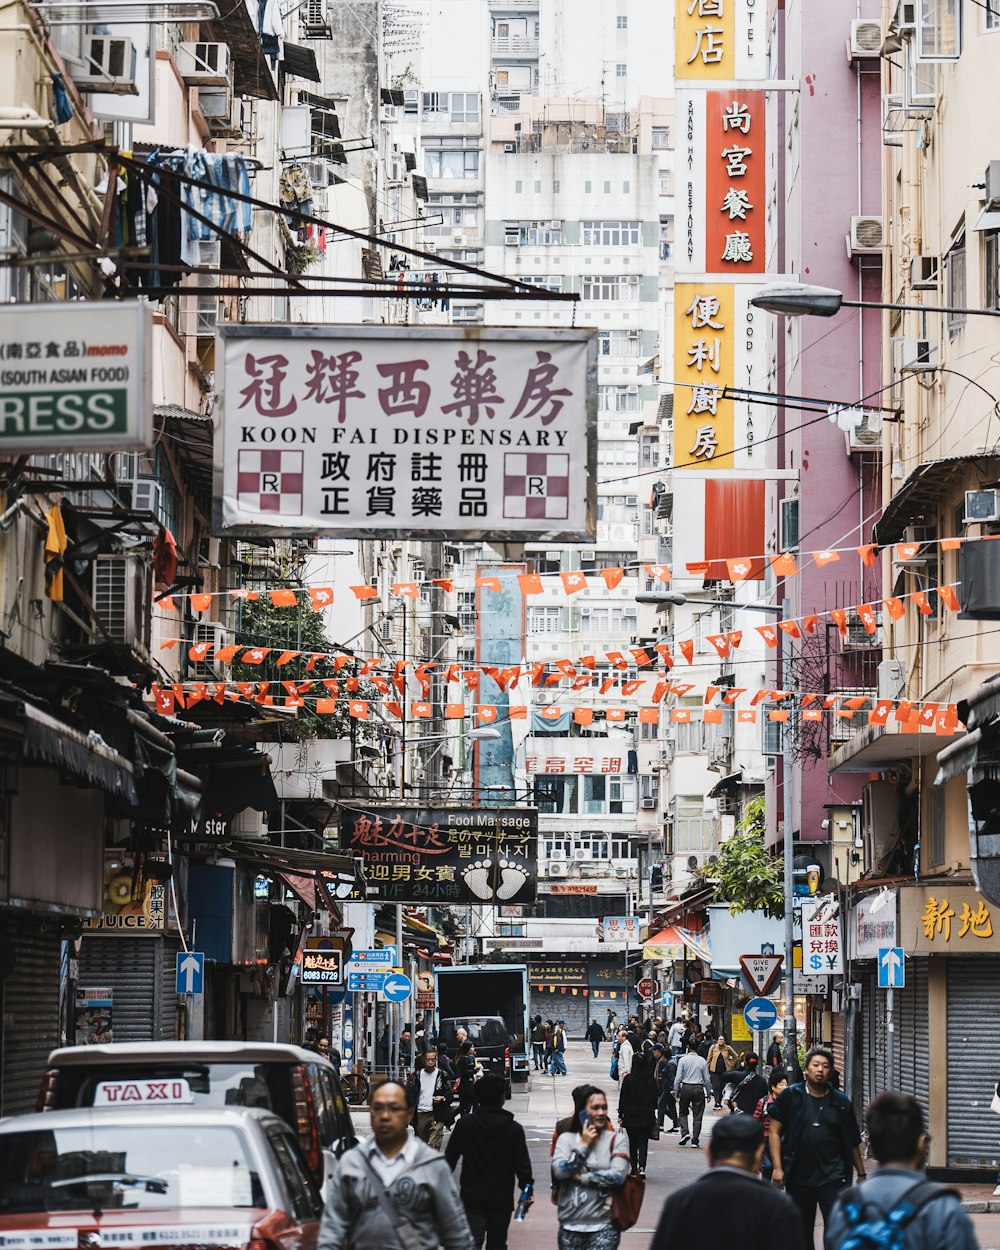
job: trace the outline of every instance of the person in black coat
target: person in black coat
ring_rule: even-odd
[[[768,1082],[759,1071],[758,1059],[756,1055],[749,1055],[746,1061],[746,1067],[725,1073],[724,1081],[732,1086],[729,1104],[731,1110],[746,1114],[753,1115],[759,1101],[768,1091]]]
[[[585,1036],[592,1046],[593,1055],[595,1059],[599,1057],[599,1050],[601,1042],[605,1039],[604,1030],[596,1020],[592,1020],[586,1032]]]
[[[640,1175],[645,1175],[648,1151],[648,1142],[656,1127],[657,1090],[650,1058],[641,1051],[634,1056],[631,1070],[621,1083],[618,1112],[620,1123],[628,1135],[630,1159],[633,1167],[637,1168]]]
[[[470,1040],[464,1040],[459,1047],[456,1068],[458,1080],[459,1115],[464,1117],[473,1110],[475,1079],[477,1064],[474,1046]]]
[[[445,1158],[453,1171],[461,1159],[460,1195],[477,1249],[481,1249],[485,1238],[487,1250],[506,1250],[508,1230],[514,1205],[514,1182],[522,1189],[534,1181],[524,1130],[511,1113],[503,1109],[505,1086],[502,1076],[486,1076],[477,1085],[477,1108],[457,1124],[446,1147]]]
[[[758,1179],[765,1149],[760,1121],[740,1113],[716,1121],[706,1151],[711,1169],[694,1182],[674,1192],[665,1202],[650,1250],[673,1250],[680,1246],[697,1246],[699,1250],[783,1250],[807,1250],[802,1221],[796,1206],[786,1195]]]

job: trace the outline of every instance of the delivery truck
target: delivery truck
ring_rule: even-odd
[[[487,1070],[504,1073],[509,1097],[511,1083],[527,1081],[530,1064],[530,1049],[528,971],[526,965],[494,964],[439,968],[436,972],[436,1022],[439,1041],[444,1042],[452,1055],[457,1047],[456,1030],[463,1027],[475,1045],[477,1058]]]

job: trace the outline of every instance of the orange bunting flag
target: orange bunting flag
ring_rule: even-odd
[[[674,662],[669,645],[660,643],[662,644],[654,644],[654,649],[659,656],[664,665],[669,669],[673,666]]]
[[[922,725],[932,726],[938,713],[939,704],[935,702],[924,703],[917,717],[918,722]]]
[[[256,688],[254,683],[242,682],[237,682],[236,687],[240,694],[249,699],[254,693]]]
[[[403,715],[403,709],[400,703],[393,701],[385,701],[383,706],[390,714],[398,719],[402,719]]]
[[[671,721],[676,724],[681,723],[691,723],[692,717],[692,710],[689,708],[673,708],[671,711]]]
[[[755,627],[769,648],[777,648],[778,638],[776,629],[772,626],[759,626]]]
[[[173,597],[168,595],[156,600],[156,605],[167,611],[173,611],[177,610],[177,607]]]
[[[825,567],[828,563],[839,561],[841,557],[837,551],[833,550],[826,550],[812,553],[812,558],[819,568]]]
[[[790,620],[786,621],[781,621],[777,622],[778,628],[790,637],[794,639],[799,639],[803,636],[801,630],[796,620]]]
[[[488,589],[495,592],[501,592],[501,582],[499,577],[486,575],[488,576],[477,576],[475,579],[475,587],[483,589]]]
[[[447,593],[451,593],[454,589],[454,583],[452,579],[433,579],[432,584],[438,587]]]
[[[587,687],[594,680],[593,675],[589,674],[582,674],[576,678],[571,687],[572,691],[578,691]]]
[[[898,723],[905,723],[909,721],[913,715],[913,702],[908,700],[904,700],[897,703],[894,718]]]
[[[309,589],[310,603],[311,607],[315,610],[319,610],[332,604],[334,599],[333,589],[330,587],[314,587]]]
[[[615,589],[623,579],[624,575],[624,568],[606,568],[601,570],[601,575],[605,582],[608,589],[611,590]]]
[[[151,687],[154,698],[154,704],[156,712],[165,715],[171,715],[174,709],[175,703],[174,695],[172,691],[164,689],[155,684]]]
[[[644,685],[643,680],[632,679],[628,681],[623,682],[621,692],[624,697],[629,697]]]
[[[345,690],[350,693],[355,693],[359,691],[360,687],[360,683],[358,677],[347,677],[344,682]]]
[[[257,601],[259,598],[259,592],[241,588],[233,589],[228,592],[230,597],[235,600],[244,600]]]
[[[828,613],[836,624],[841,637],[844,638],[847,634],[847,617],[846,610],[842,609],[833,609]]]
[[[897,543],[897,556],[900,561],[910,561],[918,554],[923,543]]]
[[[746,693],[746,688],[737,688],[733,687],[723,693],[722,700],[724,704],[733,704],[740,695]]]
[[[576,708],[574,712],[574,722],[578,725],[589,725],[593,723],[593,710],[589,708]]]
[[[713,685],[707,685],[704,696],[704,703],[707,705],[711,703],[719,692],[720,687]]]
[[[580,657],[579,662],[581,666],[590,670],[596,669],[596,658],[592,655]]]
[[[737,709],[737,721],[740,723],[756,723],[757,715],[756,709],[751,708],[749,709]]]
[[[811,722],[822,721],[823,717],[822,709],[814,708],[808,708],[802,711],[802,720]]]
[[[949,735],[955,733],[959,727],[959,721],[957,713],[957,705],[950,704],[945,708],[939,709],[935,722],[935,732],[939,735]]]
[[[890,713],[893,707],[893,701],[889,699],[878,700],[868,716],[868,723],[882,726],[886,725]]]
[[[638,668],[652,664],[652,659],[649,654],[645,649],[636,647],[637,648],[630,648],[630,653],[633,657]]]
[[[740,629],[736,631],[731,631],[727,634],[727,638],[730,644],[733,649],[738,649],[742,642],[743,633]]]
[[[388,682],[385,678],[378,675],[373,675],[370,679],[372,685],[382,694],[386,696],[390,694],[390,687]]]
[[[190,604],[193,611],[197,613],[201,613],[207,610],[211,605],[213,597],[210,593],[195,593],[190,596]]]
[[[671,576],[670,568],[662,564],[646,565],[645,570],[649,578],[667,584],[671,581]]]
[[[401,597],[407,597],[413,599],[419,598],[419,585],[415,582],[401,582],[392,584],[391,591]]]
[[[728,656],[730,651],[730,646],[729,641],[726,635],[708,635],[707,640],[711,646],[715,649],[721,659]]]
[[[876,631],[877,627],[877,623],[873,606],[869,604],[861,604],[856,607],[857,614],[862,623],[866,634],[873,635]]]
[[[659,724],[659,710],[655,707],[644,707],[639,709],[639,723],[648,724]]]
[[[942,585],[937,588],[938,596],[948,609],[953,612],[957,612],[960,606],[953,586],[949,585]]]
[[[244,651],[240,659],[241,663],[256,664],[261,664],[270,652],[271,648],[253,648]]]
[[[215,656],[216,662],[227,664],[231,662],[236,654],[240,649],[239,645],[231,644],[217,650]]]
[[[911,596],[920,613],[926,616],[933,615],[933,610],[929,602],[927,592],[919,591],[921,592],[914,592]]]
[[[356,719],[366,719],[368,714],[368,700],[354,699],[348,701],[348,708],[349,716]]]
[[[726,561],[730,580],[735,583],[744,581],[748,579],[753,571],[753,561],[749,558],[738,558],[728,558]]]
[[[622,653],[617,651],[613,652],[606,652],[606,657],[612,665],[614,667],[619,670],[627,670],[629,666],[628,662]]]
[[[855,714],[854,710],[846,709],[835,709],[835,714],[838,718],[843,719],[852,720]]]
[[[492,724],[496,722],[498,713],[496,705],[479,705],[477,709],[477,718],[480,724]]]
[[[522,594],[526,596],[543,593],[543,587],[541,577],[536,573],[522,573],[517,576],[517,580],[519,584]]]
[[[763,700],[769,696],[769,692],[764,689],[759,689],[751,696],[751,706],[756,706]]]
[[[858,696],[844,700],[844,707],[854,710],[859,710],[868,702],[868,698],[864,696]]]
[[[278,607],[294,607],[298,605],[297,597],[294,590],[286,589],[278,589],[267,592],[273,606]]]
[[[507,714],[510,721],[518,720],[526,720],[528,713],[527,705],[509,705]]]
[[[287,708],[296,708],[304,706],[304,699],[297,695],[296,695],[286,697],[284,705]]]
[[[802,696],[801,705],[804,708],[808,706],[816,700],[820,696],[815,693],[806,693]]]
[[[959,538],[945,538],[940,541],[940,546],[943,551],[957,550],[961,545],[963,540]]]
[[[791,553],[786,552],[770,556],[770,561],[772,569],[776,576],[784,576],[791,577],[797,574],[797,569],[794,557]]]
[[[463,703],[446,703],[445,708],[445,715],[446,719],[463,719],[465,715],[465,708]]]
[[[432,711],[430,702],[417,701],[411,704],[411,712],[414,718],[430,718]]]
[[[298,657],[301,653],[297,651],[283,651],[276,661],[276,666],[279,667],[284,666],[292,660]]]
[[[366,676],[383,662],[381,657],[375,656],[364,661],[359,670],[358,675],[362,677]]]
[[[856,548],[857,551],[863,565],[870,567],[874,566],[876,562],[877,545],[873,544],[867,544]]]
[[[605,710],[605,720],[611,722],[621,722],[625,720],[626,716],[626,711],[622,708],[611,708]]]
[[[358,600],[362,601],[371,599],[378,598],[378,591],[376,587],[372,585],[362,585],[358,586],[351,586],[350,588]]]
[[[678,644],[680,651],[689,664],[693,664],[694,648],[694,641],[689,639],[687,640],[681,640]]]
[[[823,701],[823,707],[828,710],[834,707],[838,701],[839,695],[834,694],[825,697]]]
[[[670,688],[670,683],[662,680],[657,682],[652,695],[653,701],[656,704],[660,703]]]
[[[555,660],[554,666],[561,674],[567,677],[572,678],[576,676],[576,667],[570,659],[566,658]]]
[[[479,670],[472,669],[462,671],[461,676],[464,681],[467,688],[471,690],[478,690],[480,687],[482,675]]]
[[[802,623],[802,628],[805,633],[809,634],[813,634],[816,628],[819,619],[818,614],[810,614],[803,618]]]
[[[616,679],[613,678],[609,678],[602,681],[598,693],[602,695],[606,693],[614,687],[616,683]]]
[[[721,724],[723,719],[723,709],[706,707],[703,711],[702,716],[703,722],[707,724]]]
[[[560,575],[566,594],[571,595],[587,588],[586,578],[582,572],[561,572]]]
[[[709,562],[705,561],[699,562],[689,562],[685,563],[685,570],[690,576],[698,578],[703,578],[707,577],[709,570]]]
[[[892,620],[897,620],[901,619],[905,613],[905,605],[901,599],[896,597],[889,597],[882,600]]]
[[[768,717],[769,721],[783,723],[788,721],[789,717],[789,713],[787,709],[776,709],[768,711]]]
[[[334,671],[338,673],[348,664],[350,663],[353,657],[345,655],[334,657]],[[403,663],[404,665],[409,662],[408,661]]]
[[[212,644],[206,641],[202,641],[193,644],[189,649],[189,659],[196,662],[204,660],[211,648]]]
[[[694,685],[690,683],[676,683],[671,688],[671,692],[678,697],[683,697],[694,689]]]
[[[327,715],[335,713],[337,708],[336,700],[328,698],[317,698],[315,705],[315,712],[320,715]]]

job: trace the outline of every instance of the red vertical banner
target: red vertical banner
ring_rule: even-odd
[[[763,580],[765,560],[757,554],[764,552],[765,512],[765,482],[759,479],[741,480],[708,478],[705,482],[704,514],[705,518],[705,557],[710,562],[707,577],[717,580],[728,580],[730,576],[726,558],[741,551],[758,558],[747,560],[751,567],[746,580]]]
[[[758,91],[709,91],[706,100],[706,272],[736,274],[763,273],[765,267],[766,176],[765,121],[765,95]]]

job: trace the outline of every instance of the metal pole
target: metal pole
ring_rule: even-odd
[[[794,717],[794,706],[784,724],[782,766],[782,790],[785,918],[784,923],[785,1013],[783,1024],[785,1065],[789,1081],[793,1081],[797,1062],[797,1032],[794,1011],[794,871],[793,866],[794,850],[792,810],[793,798],[792,783]],[[783,687],[790,669],[788,662],[791,658],[790,644],[784,631],[779,631],[781,639],[782,677]],[[791,611],[787,595],[782,602],[782,619],[788,619]]]
[[[886,1089],[893,1089],[895,1085],[894,1065],[895,1057],[895,1040],[893,1011],[894,1007],[894,989],[890,986],[886,992],[886,1062],[887,1066],[886,1079]]]

